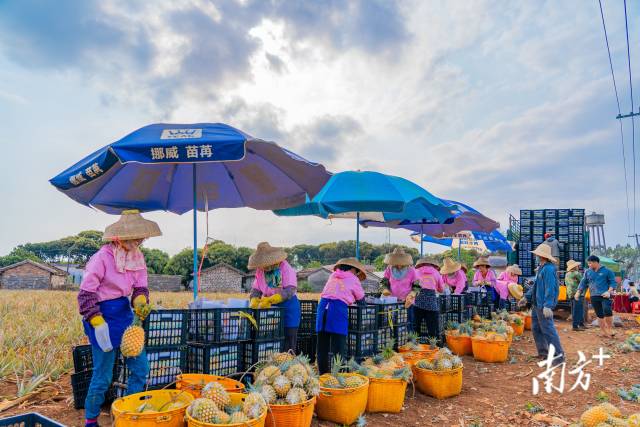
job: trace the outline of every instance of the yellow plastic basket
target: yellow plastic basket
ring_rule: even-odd
[[[510,341],[491,341],[472,338],[472,346],[474,359],[484,362],[491,363],[497,363],[506,362],[508,357],[508,353],[510,346]]]
[[[472,348],[471,337],[465,335],[461,335],[457,336],[446,334],[446,342],[449,349],[455,354],[459,356],[469,355],[472,354]]]
[[[523,320],[519,325],[515,323],[511,323],[511,327],[513,328],[514,334],[516,336],[520,336],[524,334],[525,323],[523,318]]]
[[[118,399],[112,403],[111,410],[113,421],[113,425],[117,427],[154,427],[159,425],[165,427],[183,427],[185,414],[187,408],[194,399],[191,394],[177,390],[155,390],[134,394]],[[156,412],[138,413],[137,409],[141,407],[145,402],[158,409],[169,406],[173,401],[183,403],[179,407],[171,410]]]
[[[265,426],[268,427],[272,426],[283,427],[308,427],[311,425],[316,402],[316,398],[314,397],[308,401],[294,405],[270,405],[270,409],[267,414]]]
[[[375,413],[379,412],[386,413],[397,413],[401,411],[404,403],[406,390],[407,386],[407,382],[401,379],[386,379],[370,378],[367,403],[366,408],[366,412]]]
[[[366,409],[368,397],[369,379],[361,375],[353,373],[354,374],[343,374],[349,376],[358,376],[364,379],[365,383],[360,387],[349,389],[337,389],[321,387],[321,391],[316,403],[316,412],[318,418],[343,425],[352,425]],[[322,383],[324,375],[320,377]]]
[[[418,390],[424,394],[428,395],[437,399],[444,399],[456,396],[461,393],[463,377],[463,368],[462,366],[453,370],[447,371],[435,371],[423,369],[413,366],[415,382]]]
[[[243,423],[227,424],[218,424],[206,423],[198,421],[193,418],[188,414],[186,414],[187,426],[202,427],[216,427],[220,426],[231,427],[264,427],[267,414],[266,410],[260,417],[256,419],[252,419],[248,421]],[[231,400],[231,405],[233,406],[242,405],[247,394],[237,393],[229,393]]]
[[[191,394],[195,398],[200,398],[202,388],[208,383],[213,382],[217,382],[222,384],[227,392],[234,393],[243,393],[245,389],[244,385],[240,382],[226,377],[204,374],[182,374],[177,376],[176,383],[176,389],[185,391]]]

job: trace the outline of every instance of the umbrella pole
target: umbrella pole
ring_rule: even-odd
[[[420,242],[420,256],[422,259],[423,255],[423,226],[421,225]]]
[[[461,257],[461,241],[459,238],[458,253],[458,261],[460,261]]]
[[[359,230],[360,213],[356,211],[356,259],[358,260],[360,259]]]
[[[192,166],[193,190],[193,257],[193,290],[194,302],[197,298],[198,294],[198,263],[197,240],[197,198],[196,185],[197,179],[196,166],[195,162]]]

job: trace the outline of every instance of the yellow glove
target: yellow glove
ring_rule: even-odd
[[[260,309],[267,309],[271,307],[271,305],[269,297],[262,297],[260,300],[258,307]]]
[[[281,303],[283,300],[281,295],[277,293],[276,293],[270,297],[265,298],[269,301],[269,302],[271,305],[275,305]]]
[[[149,310],[147,297],[144,295],[139,295],[133,300],[134,312],[140,319],[142,322],[146,318],[151,310]]]
[[[94,316],[89,320],[89,322],[94,328],[104,324],[106,323],[102,315],[99,314]]]
[[[382,295],[384,296],[388,296],[392,294],[391,293],[389,289],[385,289],[382,291]]]
[[[260,299],[261,298],[255,297],[253,298],[251,298],[250,301],[249,307],[252,309],[257,309],[259,305]]]

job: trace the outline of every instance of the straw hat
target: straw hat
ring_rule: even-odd
[[[273,247],[267,242],[260,242],[257,246],[256,250],[250,255],[248,262],[248,269],[252,270],[278,264],[287,259],[287,253],[281,248],[277,247]]]
[[[395,247],[392,253],[386,254],[384,259],[384,263],[388,265],[401,266],[409,266],[413,264],[413,260],[410,254],[405,253],[403,249]]]
[[[352,267],[358,270],[358,275],[357,273],[358,278],[362,281],[366,279],[366,271],[365,266],[361,263],[355,258],[351,257],[352,258],[342,258],[334,265],[333,270],[335,270],[338,265],[347,265]]]
[[[516,264],[514,264],[507,267],[506,270],[509,273],[520,276],[522,275],[522,271],[518,265]]]
[[[473,267],[475,268],[483,265],[489,267],[491,266],[489,262],[488,258],[484,257],[480,257],[474,262]]]
[[[418,268],[424,265],[431,265],[439,269],[440,269],[440,266],[438,262],[435,258],[431,257],[423,257],[417,261],[415,267]]]
[[[557,264],[558,260],[554,257],[552,256],[551,252],[551,248],[548,244],[544,243],[542,243],[533,251],[530,252],[533,253],[533,254]]]
[[[508,285],[508,289],[511,296],[518,300],[522,299],[523,295],[523,287],[520,285],[516,283],[509,283]]]
[[[569,272],[576,269],[580,268],[582,264],[572,259],[568,261],[566,267],[566,271]]]
[[[444,259],[443,265],[440,270],[440,273],[443,275],[451,274],[456,272],[462,268],[461,264],[452,260],[452,259],[448,257]]]
[[[153,221],[144,219],[141,215],[138,210],[125,210],[118,221],[106,227],[103,237],[104,241],[111,241],[118,240],[122,241],[129,240],[145,239],[147,238],[161,236],[162,234],[157,223]]]

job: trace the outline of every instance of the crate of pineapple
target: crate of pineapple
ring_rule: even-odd
[[[284,339],[270,339],[264,340],[250,341],[243,343],[243,370],[250,371],[254,369],[256,365],[269,359],[274,354],[282,352],[284,345]]]
[[[145,345],[147,348],[158,347],[186,345],[187,336],[188,316],[189,310],[172,309],[152,310],[144,321],[143,326],[145,333]]]
[[[284,307],[273,307],[253,310],[253,318],[251,332],[251,340],[281,339],[284,338]]]
[[[452,294],[454,295],[450,295],[450,311],[453,312],[463,312],[468,303],[466,303],[467,299],[464,294]]]
[[[228,376],[242,371],[243,365],[242,343],[227,343],[212,344],[188,343],[187,354],[187,363],[186,372],[191,373],[197,373],[224,376]]]
[[[359,360],[373,355],[376,353],[378,346],[378,330],[374,331],[368,332],[357,332],[349,331],[347,338],[347,352],[349,357],[353,357]]]
[[[301,355],[305,355],[309,357],[311,363],[314,363],[316,359],[317,339],[317,335],[315,333],[311,334],[305,333],[303,334],[298,334],[297,339],[297,343],[296,354]]]
[[[304,334],[310,334],[316,332],[316,317],[317,311],[318,301],[314,300],[300,300],[301,314],[301,319],[299,328],[297,332]]]
[[[330,421],[342,425],[350,425],[356,422],[362,415],[366,409],[368,398],[369,379],[362,375],[355,373],[345,373],[340,371],[345,368],[345,364],[338,354],[332,362],[332,370],[330,374],[321,375],[319,379],[320,383],[320,393],[317,398],[316,407],[316,413],[319,419]]]
[[[378,329],[387,327],[392,328],[397,324],[403,324],[408,322],[408,314],[407,310],[404,306],[404,303],[387,303],[385,304],[376,304],[378,310],[377,319],[378,323],[377,325]]]
[[[400,325],[395,325],[393,329],[395,346],[396,351],[399,347],[403,346],[407,343],[409,334],[411,329],[409,324],[405,323]]]
[[[186,356],[187,350],[186,346],[169,346],[146,349],[146,355],[149,366],[149,373],[147,377],[146,388],[151,389],[162,388],[175,382],[178,375],[182,373],[186,368]],[[121,355],[116,360],[116,368],[118,372],[117,380],[114,383],[117,389],[116,395],[120,397],[126,394],[126,390],[129,376],[129,368],[126,362],[126,358]]]
[[[377,335],[378,335],[377,342],[376,351],[380,351],[384,348],[389,347],[393,347],[395,344],[394,329],[389,327],[379,329]]]
[[[38,413],[31,412],[24,414],[18,415],[0,419],[0,427],[67,427]]]
[[[439,399],[444,399],[461,394],[463,375],[463,365],[462,360],[459,356],[455,355],[447,348],[443,348],[438,350],[432,359],[423,359],[417,362],[413,367],[413,373],[415,377],[415,383],[419,391],[429,396]]]
[[[188,315],[188,342],[212,343],[246,341],[252,337],[252,324],[253,314],[251,309],[241,308],[209,308],[205,309],[190,309]]]
[[[352,305],[348,307],[348,329],[351,331],[366,332],[378,330],[378,309],[377,305],[371,304],[367,304],[365,305]]]

